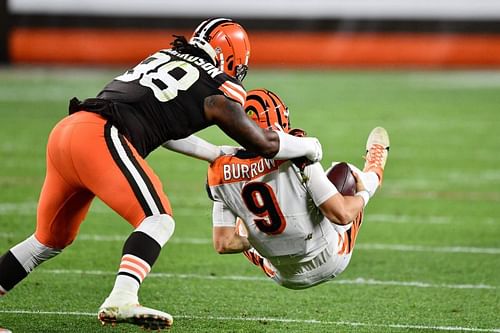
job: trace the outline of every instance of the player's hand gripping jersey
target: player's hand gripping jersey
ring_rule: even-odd
[[[204,58],[188,54],[182,54],[172,49],[164,49],[150,56],[132,69],[117,77],[104,88],[95,99],[86,100],[83,104],[77,104],[73,106],[73,111],[78,111],[82,109],[95,112],[100,114],[113,123],[121,133],[126,136],[142,157],[146,156],[152,151],[168,140],[183,138],[211,125],[204,117],[204,101],[206,97],[213,95],[223,95],[243,105],[246,97],[246,93],[239,80],[225,73]]]

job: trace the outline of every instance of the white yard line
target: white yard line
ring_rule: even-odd
[[[500,254],[500,248],[491,248],[473,247],[455,246],[443,247],[428,245],[416,245],[394,244],[387,244],[369,243],[365,244],[361,243],[357,243],[354,249],[363,250],[387,250],[392,251],[415,252],[423,252],[446,253],[454,253],[477,254],[489,254],[496,255]]]
[[[428,245],[387,244],[375,243],[357,243],[355,248],[358,250],[378,250],[387,251],[410,252],[452,253],[477,254],[500,255],[500,248],[473,247],[461,246],[452,246],[444,247]],[[76,241],[115,242],[124,242],[128,235],[109,235],[87,234],[79,234]],[[205,245],[212,244],[212,240],[208,238],[180,238],[175,236],[168,241],[172,244],[182,244]],[[4,233],[0,232],[0,238],[21,238],[23,237],[16,233]]]
[[[417,225],[424,224],[448,224],[452,223],[455,219],[449,216],[422,216],[402,215],[380,214],[367,214],[366,219],[369,223],[375,222],[378,223],[386,223],[409,224],[413,224]]]
[[[398,324],[392,323],[383,324],[359,322],[341,321],[325,321],[313,319],[293,319],[269,317],[241,317],[219,316],[204,316],[182,315],[177,315],[173,314],[173,318],[178,318],[194,320],[237,321],[266,322],[309,324],[336,326],[367,327],[390,328],[425,330],[446,331],[471,332],[500,333],[500,328],[481,328],[471,327],[449,326],[435,326],[408,324]],[[55,311],[39,311],[17,310],[0,310],[0,313],[20,315],[36,315],[75,316],[81,316],[85,317],[90,316],[94,317],[97,313],[72,311],[71,312]]]
[[[498,71],[489,72],[479,70],[481,71],[466,71],[426,73],[413,72],[408,77],[408,84],[417,88],[432,89],[434,90],[439,89],[474,89],[495,88],[500,87],[500,76]]]
[[[379,285],[384,286],[388,285],[402,287],[430,288],[453,289],[489,289],[494,290],[499,289],[498,286],[487,285],[483,284],[445,284],[439,283],[437,284],[419,281],[405,281],[377,280],[369,278],[364,278],[361,277],[353,279],[334,279],[328,283],[345,284],[349,284],[373,286]],[[270,281],[270,279],[264,277],[250,276],[243,276],[231,275],[219,276],[192,274],[181,274],[156,272],[148,275],[148,277],[153,278],[191,279],[210,280],[254,281],[260,282],[263,281]],[[97,275],[112,276],[116,275],[116,272],[108,271],[103,271],[93,270],[89,271],[83,270],[49,269],[39,269],[37,272],[56,275],[85,275]]]
[[[463,218],[459,218],[451,216],[441,215],[415,215],[393,214],[377,214],[369,214],[364,218],[370,223],[386,223],[409,224],[419,225],[424,224],[434,224],[438,225],[445,224],[455,224],[463,222],[464,218],[468,221],[473,220],[475,224],[481,223],[490,224],[500,223],[500,217],[485,217],[477,218],[473,216],[466,216]],[[0,215],[14,215],[36,216],[37,202],[29,201],[31,202],[6,202],[0,203]],[[179,207],[174,210],[177,216],[210,215],[210,211],[196,211],[196,208]],[[116,213],[99,201],[95,201],[90,209],[90,213],[95,214],[109,214],[116,215]],[[200,205],[207,203],[204,201],[200,201]],[[432,192],[426,192],[427,195]]]

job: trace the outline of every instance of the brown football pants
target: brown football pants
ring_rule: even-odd
[[[47,165],[46,176],[38,204],[36,238],[45,245],[52,248],[62,249],[68,245],[76,238],[80,225],[85,218],[91,203],[95,195],[136,228],[146,216],[161,214],[172,214],[170,203],[163,191],[161,181],[147,163],[127,140],[117,129],[99,115],[90,112],[80,111],[61,120],[54,128],[49,137],[47,148]]]

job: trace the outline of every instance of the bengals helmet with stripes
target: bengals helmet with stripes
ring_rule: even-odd
[[[247,92],[246,103],[245,101],[244,109],[248,116],[262,128],[272,130],[279,130],[288,133],[290,130],[289,110],[285,104],[277,94],[265,89],[255,89]]]
[[[198,47],[205,51],[209,56],[215,60],[216,66],[226,73],[242,81],[246,75],[248,68],[248,64],[250,53],[250,46],[249,39],[246,32],[242,26],[230,19],[224,18],[212,18],[204,21],[196,28],[189,42],[189,43]]]

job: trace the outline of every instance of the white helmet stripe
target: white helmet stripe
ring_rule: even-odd
[[[216,18],[218,19],[213,19],[202,22],[195,30],[198,37],[206,40],[207,36],[204,36],[208,33],[207,32],[211,30],[211,28],[221,22],[227,21],[231,21],[230,19],[226,18]]]

